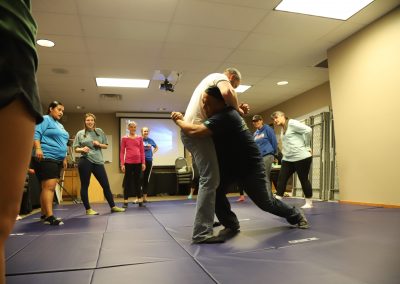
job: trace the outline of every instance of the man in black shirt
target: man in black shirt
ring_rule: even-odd
[[[221,94],[218,88],[213,87],[206,90],[203,96],[202,101],[203,107],[208,118],[203,124],[197,125],[182,121],[183,115],[177,112],[173,112],[171,116],[174,121],[182,130],[185,134],[195,137],[201,137],[212,136],[215,144],[220,170],[220,185],[217,191],[215,214],[223,226],[232,232],[238,232],[240,227],[238,220],[235,214],[231,209],[230,204],[226,196],[226,189],[231,185],[236,183],[243,188],[251,200],[261,209],[272,214],[285,218],[291,225],[296,225],[300,228],[305,229],[309,227],[308,223],[304,215],[299,209],[274,198],[270,190],[267,190],[266,184],[265,167],[261,155],[252,135],[243,119],[235,109],[226,106]]]

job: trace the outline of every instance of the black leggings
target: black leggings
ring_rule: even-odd
[[[132,195],[132,191],[133,191],[133,195],[137,197],[138,199],[142,198],[142,191],[140,181],[142,169],[142,164],[138,163],[139,164],[125,164],[124,188],[124,200],[128,200],[129,196]]]
[[[293,173],[296,172],[299,178],[304,194],[306,198],[311,198],[313,193],[311,184],[308,178],[310,168],[312,160],[312,156],[308,158],[294,162],[290,162],[283,160],[282,161],[281,167],[278,179],[277,195],[282,196],[284,194],[288,180]]]
[[[104,195],[110,207],[111,208],[115,206],[114,200],[111,191],[107,175],[103,164],[95,164],[91,162],[87,159],[81,157],[79,161],[78,168],[81,184],[81,198],[83,203],[86,210],[91,208],[89,201],[88,194],[88,189],[90,182],[91,172],[95,177],[101,186],[103,190]]]
[[[142,186],[143,194],[147,194],[148,192],[148,186],[150,179],[152,168],[152,161],[151,161],[145,160],[146,168],[144,172],[143,171],[142,182]]]

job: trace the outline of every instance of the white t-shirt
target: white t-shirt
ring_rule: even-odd
[[[221,81],[229,81],[228,77],[224,74],[218,73],[212,73],[203,79],[198,85],[194,91],[191,98],[185,113],[184,120],[186,122],[196,124],[200,124],[207,118],[202,107],[202,94],[208,87],[215,86]]]

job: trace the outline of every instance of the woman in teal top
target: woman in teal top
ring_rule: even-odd
[[[271,116],[275,125],[282,127],[281,137],[282,143],[282,154],[283,154],[277,187],[277,193],[276,198],[280,199],[283,195],[286,188],[287,181],[292,174],[296,172],[299,178],[305,197],[306,204],[301,208],[312,208],[312,195],[313,193],[311,184],[308,178],[309,173],[312,160],[311,148],[310,145],[312,130],[310,127],[296,120],[287,118],[284,113],[280,111],[276,111]]]
[[[87,113],[84,119],[84,129],[80,130],[76,135],[73,145],[74,151],[82,154],[79,160],[78,167],[81,184],[81,198],[85,208],[87,215],[98,215],[99,213],[92,209],[89,202],[88,194],[88,190],[90,182],[90,178],[92,173],[101,185],[105,197],[111,209],[111,212],[124,212],[125,209],[116,206],[114,202],[107,175],[105,170],[102,149],[106,149],[108,145],[107,139],[102,129],[96,127],[95,121],[96,119],[95,114]]]
[[[41,217],[45,224],[54,225],[62,225],[63,221],[53,215],[53,203],[55,188],[60,177],[60,174],[62,167],[66,168],[67,166],[66,156],[67,150],[67,143],[70,136],[59,121],[62,117],[64,112],[64,106],[59,101],[54,101],[49,105],[47,115],[43,116],[43,121],[36,126],[34,137],[34,148],[32,164],[39,181],[41,182],[41,192],[40,199],[42,216]]]

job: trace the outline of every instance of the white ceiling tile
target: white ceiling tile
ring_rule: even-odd
[[[204,27],[200,27],[183,25],[173,24],[170,29],[168,33],[168,37],[166,39],[166,43],[185,44],[195,44],[200,46],[204,46],[221,47],[233,48],[237,47],[242,40],[247,36],[247,33],[238,31],[220,29]]]
[[[62,67],[75,66],[89,66],[89,60],[86,54],[82,53],[59,52],[55,52],[47,51],[46,52],[42,52],[38,55],[40,55],[39,67],[42,64],[50,64],[56,66]]]
[[[202,0],[200,1],[206,2],[223,4],[232,5],[243,7],[255,8],[262,9],[270,10],[274,8],[278,5],[281,0],[268,0],[270,1],[262,0],[245,0],[247,1],[239,0]]]
[[[166,44],[162,53],[163,58],[190,60],[202,60],[211,61],[226,58],[233,50],[226,48],[210,47],[206,48],[204,46],[190,45]]]
[[[35,0],[30,2],[32,2],[32,11],[36,14],[39,12],[55,13],[68,14],[76,14],[77,12],[75,1],[76,0]]]
[[[245,31],[250,31],[259,23],[268,11],[258,9],[213,3],[193,0],[180,1],[181,2],[177,9],[173,22],[175,23],[226,29],[230,30]]]
[[[106,38],[110,40],[117,39],[131,39],[145,41],[157,42],[159,43],[164,41],[168,28],[168,26],[164,23],[122,19],[95,17],[88,16],[81,19],[83,30],[86,37],[99,37]]]
[[[318,17],[299,14],[276,11],[272,11],[254,30],[255,33],[259,33],[277,36],[284,38],[288,38],[300,40],[316,40],[333,30],[340,25],[342,21]]]
[[[64,14],[54,13],[50,13],[36,12],[34,15],[36,21],[38,25],[38,37],[42,34],[55,35],[59,35],[63,36],[67,35],[74,36],[83,36],[79,18],[77,15]]]
[[[83,15],[115,18],[122,19],[130,19],[145,20],[161,22],[170,22],[174,14],[178,0],[167,0],[169,1],[161,0],[138,1],[126,0],[86,0],[84,1],[77,1],[79,13]]]

